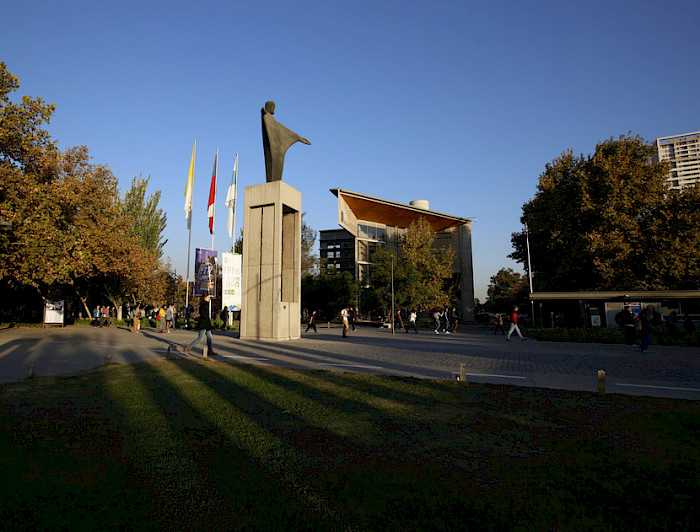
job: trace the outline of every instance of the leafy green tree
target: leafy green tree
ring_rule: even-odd
[[[158,190],[146,197],[146,192],[150,177],[144,179],[139,176],[133,179],[129,190],[125,192],[123,198],[118,198],[119,213],[124,223],[125,229],[125,235],[145,249],[155,254],[158,259],[162,257],[163,247],[168,240],[163,240],[163,233],[166,226],[167,218],[163,210],[157,207],[162,193]]]
[[[575,157],[570,150],[547,165],[540,178],[535,197],[523,206],[522,223],[528,227],[535,291],[557,291],[696,288],[700,277],[700,251],[697,228],[700,223],[698,212],[698,190],[691,188],[678,193],[670,191],[665,185],[667,166],[654,160],[655,147],[639,137],[621,136],[618,140],[611,138],[598,144],[593,155]],[[524,231],[512,235],[513,253],[509,256],[527,267],[526,235]]]
[[[20,105],[11,101],[10,94],[20,86],[17,78],[6,71],[5,63],[0,63],[0,219],[12,225],[0,237],[0,278],[11,287],[32,287],[44,298],[63,297],[70,286],[77,294],[88,315],[87,299],[95,294],[95,287],[102,287],[110,294],[140,289],[159,267],[156,256],[117,230],[120,222],[116,179],[107,166],[91,164],[87,147],[73,147],[61,152],[43,128],[53,113],[55,106],[24,96]]]
[[[301,229],[301,274],[302,278],[308,275],[316,273],[318,269],[318,257],[313,251],[317,236],[317,231],[307,225],[304,219],[305,213],[302,214]]]
[[[529,283],[527,277],[515,272],[510,268],[501,268],[495,275],[490,278],[490,282],[487,291],[487,306],[494,310],[506,310],[516,304],[522,304],[527,300],[529,292]]]
[[[308,310],[320,310],[324,319],[333,319],[346,305],[354,305],[359,291],[359,285],[350,272],[338,272],[334,271],[328,272],[322,270],[315,274],[305,276],[302,280],[302,306]]]
[[[402,306],[424,309],[435,307],[445,307],[451,304],[452,294],[453,265],[455,258],[452,247],[444,247],[436,248],[434,234],[428,222],[421,217],[417,221],[411,223],[408,228],[401,248],[402,256],[405,261],[406,273],[406,303]]]
[[[396,308],[428,309],[434,307],[450,306],[454,287],[452,286],[454,253],[451,247],[436,248],[434,234],[428,222],[421,217],[418,221],[412,222],[408,228],[401,247],[401,256],[393,259],[394,303]],[[392,252],[381,248],[372,254],[369,280],[370,290],[365,301],[370,301],[380,309],[385,311],[391,308],[391,284]]]

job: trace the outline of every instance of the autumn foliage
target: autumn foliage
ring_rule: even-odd
[[[547,165],[540,178],[535,197],[523,206],[522,223],[528,227],[535,291],[697,289],[700,283],[700,188],[696,186],[676,192],[665,185],[667,166],[654,159],[655,147],[638,137],[622,136],[618,139],[612,138],[598,144],[592,156],[575,156],[569,150]],[[514,252],[509,256],[527,267],[526,235],[524,231],[512,235]]]
[[[7,71],[5,64],[0,61],[0,220],[4,223],[0,233],[0,278],[6,288],[32,287],[46,298],[80,298],[86,311],[87,299],[108,300],[117,305],[129,298],[143,300],[157,300],[163,296],[163,267],[155,250],[149,250],[119,228],[129,222],[121,215],[117,181],[108,166],[91,164],[88,149],[84,146],[74,147],[61,151],[44,128],[55,108],[39,98],[23,97],[19,103],[12,103],[10,96],[19,86],[19,80]]]

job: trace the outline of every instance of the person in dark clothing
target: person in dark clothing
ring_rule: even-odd
[[[357,312],[355,308],[353,307],[349,307],[349,319],[350,325],[353,331],[357,330],[356,329]]]
[[[317,310],[314,310],[310,316],[308,322],[307,328],[305,332],[308,332],[312,327],[314,331],[316,334],[317,332],[316,324],[315,322],[316,314]]]
[[[640,313],[639,317],[641,337],[640,342],[640,349],[643,355],[647,351],[651,343],[651,334],[653,314],[651,310],[647,308]]]
[[[634,345],[636,337],[635,320],[631,308],[625,305],[624,309],[615,316],[615,320],[619,327],[623,329],[624,339],[626,345],[630,346]]]
[[[500,331],[502,335],[505,335],[506,333],[504,328],[504,324],[503,317],[500,313],[496,313],[494,317],[494,324],[493,335],[497,335],[499,331]]]
[[[189,355],[192,348],[206,337],[208,352],[211,356],[217,355],[216,354],[213,349],[212,332],[213,328],[210,311],[210,295],[206,294],[203,298],[199,306],[199,317],[195,327],[199,332],[198,337],[187,346],[183,348],[184,355]]]

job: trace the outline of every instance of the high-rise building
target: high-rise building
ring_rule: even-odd
[[[659,160],[668,162],[670,167],[667,179],[670,188],[679,189],[693,184],[700,183],[700,132],[659,138],[656,141],[657,151]]]
[[[371,267],[370,256],[379,246],[400,253],[401,240],[411,222],[424,218],[430,225],[435,235],[435,246],[451,246],[455,254],[453,269],[459,288],[461,314],[467,319],[474,319],[474,295],[471,238],[471,218],[460,217],[429,210],[429,203],[423,199],[406,204],[395,202],[341,189],[330,189],[338,199],[338,224],[343,228],[320,231],[320,257],[325,268],[341,271],[349,271],[364,287],[368,278]]]

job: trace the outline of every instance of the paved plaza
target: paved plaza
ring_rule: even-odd
[[[654,346],[643,356],[638,349],[617,345],[522,341],[515,337],[509,342],[484,330],[474,330],[453,335],[435,335],[430,329],[417,334],[365,327],[350,332],[347,339],[341,338],[341,328],[320,326],[317,333],[303,334],[300,340],[275,342],[242,341],[232,332],[214,332],[215,359],[235,364],[269,365],[305,369],[366,372],[378,374],[443,379],[455,378],[464,363],[468,381],[587,391],[598,391],[597,371],[603,369],[606,373],[607,392],[625,394],[700,400],[700,380],[698,372],[700,348]],[[196,338],[196,332],[178,329],[168,334],[147,328],[136,334],[123,327],[98,328],[87,326],[71,326],[64,328],[30,329],[9,328],[0,330],[0,384],[27,379],[31,366],[36,376],[67,374],[99,367],[110,355],[112,363],[130,363],[165,357],[168,349],[182,357],[182,347]],[[194,357],[202,357],[203,342],[191,351]]]

